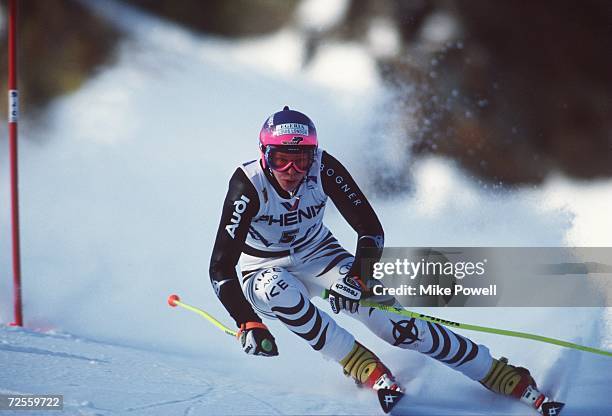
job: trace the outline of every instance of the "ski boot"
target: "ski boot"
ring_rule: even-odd
[[[368,349],[355,340],[355,344],[352,350],[340,363],[343,367],[344,374],[353,378],[353,379],[358,386],[364,386],[372,389],[377,392],[380,405],[385,413],[389,413],[404,395],[401,388],[394,378],[391,372],[380,360],[377,356]]]
[[[479,382],[488,389],[502,395],[515,398],[537,411],[544,416],[554,416],[559,415],[564,406],[564,403],[554,401],[539,391],[535,381],[526,368],[509,365],[507,358],[503,357],[498,360],[494,359],[490,370],[485,378]]]

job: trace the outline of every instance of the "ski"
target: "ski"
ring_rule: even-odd
[[[543,394],[535,386],[528,386],[520,399],[521,402],[536,410],[539,413],[544,416],[559,416],[566,403],[555,401]]]

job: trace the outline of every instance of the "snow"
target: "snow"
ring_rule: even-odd
[[[63,414],[86,415],[112,415],[116,414],[147,415],[183,414],[188,415],[221,414],[229,415],[244,414],[293,414],[296,409],[293,403],[302,401],[306,393],[310,401],[299,408],[316,414],[322,408],[328,414],[363,411],[358,403],[348,407],[343,403],[329,403],[329,398],[308,390],[300,391],[281,382],[270,391],[271,378],[257,367],[251,379],[240,379],[234,375],[242,368],[228,360],[216,361],[196,356],[170,354],[103,343],[56,332],[35,332],[22,329],[0,328],[0,359],[3,364],[1,394],[63,394],[65,402]],[[25,414],[22,410],[3,414]]]
[[[64,394],[64,415],[114,415],[118,414],[151,415],[182,414],[186,415],[217,414],[379,414],[373,393],[356,388],[339,374],[339,368],[326,368],[316,374],[301,365],[298,373],[304,379],[296,377],[295,357],[247,359],[237,348],[230,348],[235,341],[219,332],[210,340],[219,345],[216,354],[171,352],[153,348],[138,348],[88,339],[62,332],[0,327],[0,361],[3,365],[0,380],[0,394]],[[404,351],[385,351],[382,356],[389,364],[398,368],[397,375],[404,383],[409,393],[393,414],[420,415],[524,415],[526,408],[522,405],[492,394],[442,365],[416,353]],[[577,351],[532,345],[530,349],[520,354],[542,384],[567,400],[566,415],[606,415],[610,404],[606,388],[611,368],[609,358],[586,354]],[[511,340],[499,353],[518,355],[524,342]],[[601,334],[593,333],[582,342],[591,342],[599,338]],[[558,326],[560,333],[568,333],[561,322]],[[465,311],[464,315],[473,317],[473,311]],[[28,414],[21,411],[2,414]],[[496,339],[491,337],[490,344],[495,344]],[[547,319],[556,321],[552,314]]]
[[[328,30],[339,23],[347,12],[349,5],[349,0],[304,0],[298,5],[297,14],[297,19],[300,25],[305,28],[314,31],[323,31]]]
[[[352,72],[355,88],[329,88],[323,74],[336,68],[334,44],[317,56],[311,69],[296,65],[265,66],[255,57],[267,56],[283,42],[291,46],[290,56],[300,61],[303,40],[285,30],[268,37],[234,42],[199,36],[111,1],[96,0],[85,3],[110,14],[130,35],[119,50],[116,64],[100,71],[80,91],[57,100],[47,118],[38,125],[22,120],[20,155],[23,271],[26,330],[0,326],[0,393],[65,394],[65,414],[379,414],[374,394],[356,389],[335,364],[326,361],[276,321],[268,323],[279,344],[280,356],[272,359],[246,357],[234,340],[192,313],[167,307],[166,297],[178,292],[186,302],[200,306],[227,324],[231,321],[209,286],[207,269],[227,180],[238,163],[256,157],[257,132],[269,113],[287,104],[308,113],[315,121],[324,147],[341,158],[360,183],[366,184],[371,155],[388,152],[391,161],[397,153],[397,112],[383,110],[389,96],[372,69]],[[612,180],[584,184],[556,176],[539,188],[504,191],[484,188],[447,160],[434,158],[417,161],[411,169],[414,193],[373,202],[386,228],[387,244],[401,246],[497,245],[510,246],[612,245],[609,213],[612,206]],[[338,320],[393,367],[409,393],[397,413],[410,415],[525,414],[525,407],[494,395],[437,362],[416,353],[391,349],[346,316]],[[612,367],[608,358],[528,341],[477,333],[463,333],[532,370],[540,384],[569,402],[565,415],[605,415],[612,404],[607,392]],[[612,349],[610,310],[602,308],[514,308],[489,310],[437,309],[434,315],[452,320],[535,333],[602,348]],[[7,203],[0,208],[0,322],[11,322],[10,222]],[[354,248],[354,233],[334,209],[329,209],[326,222],[348,249]],[[344,66],[366,61],[366,51],[347,45]],[[8,155],[0,152],[1,184],[8,184]],[[8,186],[1,185],[0,201],[8,201]],[[383,128],[371,137],[372,123]]]

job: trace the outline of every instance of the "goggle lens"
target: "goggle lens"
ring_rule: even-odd
[[[267,160],[271,168],[278,171],[284,171],[289,170],[292,165],[295,170],[301,173],[308,171],[313,161],[314,155],[312,150],[308,149],[296,151],[291,151],[289,152],[278,149],[272,149],[268,151]]]

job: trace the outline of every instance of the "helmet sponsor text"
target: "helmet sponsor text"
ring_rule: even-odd
[[[276,136],[291,134],[298,135],[308,136],[309,132],[308,126],[303,124],[297,123],[285,123],[274,126],[273,135]]]

